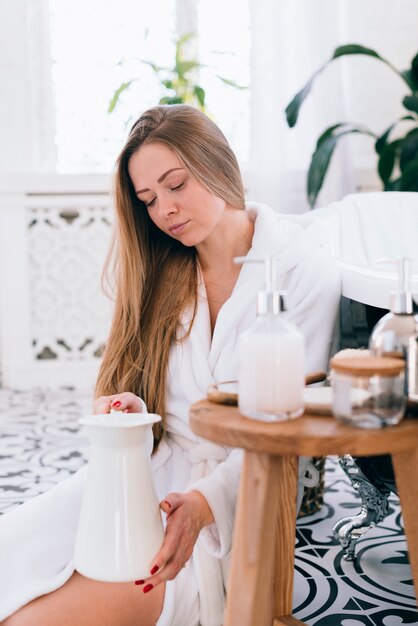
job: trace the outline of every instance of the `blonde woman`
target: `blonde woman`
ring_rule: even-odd
[[[339,298],[339,277],[333,264],[319,244],[318,228],[312,223],[306,227],[278,216],[271,208],[246,202],[237,160],[223,134],[211,120],[192,107],[178,105],[156,107],[143,114],[134,125],[118,161],[115,186],[116,237],[108,267],[113,269],[115,282],[114,317],[97,383],[94,412],[116,410],[157,412],[163,417],[162,426],[154,431],[152,466],[166,524],[165,540],[150,566],[149,578],[129,584],[111,584],[89,580],[74,571],[72,557],[85,470],[0,519],[0,616],[3,626],[39,625],[116,626],[221,626],[241,458],[240,452],[206,442],[193,434],[188,423],[189,405],[204,396],[213,381],[237,379],[237,337],[254,321],[256,293],[263,285],[263,269],[251,264],[241,268],[233,263],[234,256],[279,256],[281,287],[287,289],[289,315],[306,335],[308,370],[325,369]],[[301,484],[307,462],[300,462]]]

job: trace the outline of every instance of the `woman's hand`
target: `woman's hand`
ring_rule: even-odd
[[[163,545],[151,564],[150,571],[151,576],[145,580],[136,581],[135,584],[143,585],[143,591],[146,593],[164,581],[174,579],[187,562],[192,554],[195,543],[202,528],[212,523],[214,519],[210,508],[205,497],[199,492],[193,491],[185,494],[179,493],[170,493],[160,505],[161,509],[167,514],[166,532]]]
[[[142,413],[144,408],[144,403],[139,397],[132,393],[128,392],[121,393],[108,396],[102,396],[96,399],[93,406],[93,410],[94,414],[105,414],[110,412],[110,410],[114,410],[127,413]]]

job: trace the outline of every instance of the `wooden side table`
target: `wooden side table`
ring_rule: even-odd
[[[205,399],[191,406],[190,421],[194,433],[211,441],[244,449],[244,457],[235,523],[230,576],[224,626],[294,626],[303,624],[291,616],[293,587],[296,520],[297,456],[320,456],[349,454],[359,456],[391,454],[400,498],[411,567],[416,591],[418,590],[418,418],[405,418],[399,425],[379,430],[365,430],[338,423],[333,417],[316,416],[307,414],[293,421],[269,424],[248,419],[240,415],[238,408],[214,404]]]

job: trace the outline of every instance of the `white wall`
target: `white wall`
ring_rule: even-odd
[[[347,41],[360,42],[372,48],[389,61],[399,70],[407,69],[418,50],[418,3],[414,0],[401,0],[397,2],[389,0],[344,0],[343,33]],[[361,121],[377,133],[382,133],[399,117],[407,112],[401,105],[402,98],[409,91],[407,86],[387,65],[363,56],[345,60],[346,81],[345,90],[346,109],[350,119]],[[370,142],[366,140],[354,142],[352,148],[356,164],[360,167],[369,167],[375,160],[371,157]],[[357,18],[362,14],[362,19]]]
[[[15,6],[10,11],[10,3],[5,0],[0,0],[0,83],[2,87],[2,96],[0,100],[0,122],[1,126],[0,157],[0,172],[4,174],[10,172],[30,170],[33,164],[30,142],[33,126],[28,104],[31,100],[29,96],[29,76],[30,70],[28,62],[29,57],[27,23],[27,4],[25,0],[16,0]]]
[[[51,85],[47,73],[49,65],[49,49],[47,11],[47,0],[0,0],[0,83],[2,87],[0,102],[0,128],[1,132],[0,151],[0,176],[6,176],[7,185],[11,186],[13,179],[9,179],[10,174],[22,175],[52,171],[54,160],[54,151],[53,138],[54,128]]]

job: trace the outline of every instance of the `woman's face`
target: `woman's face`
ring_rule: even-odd
[[[168,147],[161,143],[150,143],[142,146],[129,160],[128,171],[138,198],[145,203],[150,218],[158,228],[171,237],[179,241],[186,246],[196,246],[206,240],[220,222],[227,206],[225,201],[205,189],[188,171],[175,153]]]

